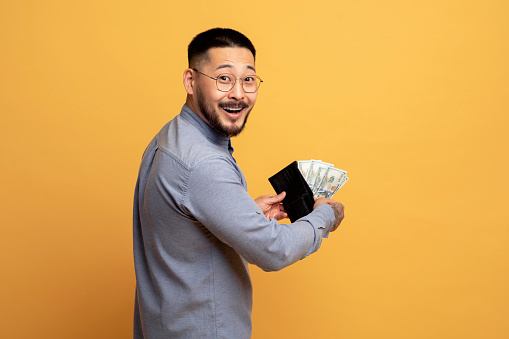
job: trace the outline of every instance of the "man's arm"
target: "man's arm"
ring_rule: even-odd
[[[203,161],[192,169],[187,185],[187,189],[181,208],[188,216],[196,219],[201,223],[220,240],[233,248],[250,263],[254,264],[267,271],[279,270],[301,259],[314,252],[320,247],[322,239],[332,230],[335,224],[335,215],[332,208],[323,204],[318,204],[312,213],[291,224],[278,224],[276,219],[268,219],[258,205],[249,195],[243,186],[238,172],[227,160],[220,157]]]
[[[254,199],[257,204],[262,210],[267,219],[275,218],[276,220],[280,220],[288,217],[288,216],[281,202],[286,197],[286,192],[283,192],[277,195],[264,195]],[[332,232],[336,230],[344,218],[344,206],[340,202],[322,197],[317,199],[313,207],[313,210],[321,204],[326,204],[330,206],[333,210],[335,217],[334,227],[330,230]]]
[[[254,199],[257,204],[262,210],[267,219],[275,218],[276,220],[280,220],[288,217],[288,216],[281,203],[286,195],[284,191],[278,195],[264,195]],[[331,232],[336,230],[344,218],[344,206],[340,202],[322,197],[317,199],[313,207],[313,211],[319,204],[326,204],[330,206],[333,210],[335,216],[335,220],[333,228],[332,227]]]

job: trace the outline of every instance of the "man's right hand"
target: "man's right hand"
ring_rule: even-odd
[[[344,206],[339,202],[334,200],[321,197],[316,200],[313,209],[315,209],[318,205],[323,204],[327,204],[331,206],[334,212],[335,218],[335,222],[332,229],[331,228],[331,232],[336,230],[344,218]]]

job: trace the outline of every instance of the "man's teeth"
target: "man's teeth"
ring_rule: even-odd
[[[238,108],[228,108],[224,107],[223,109],[228,112],[234,113],[238,113],[239,112],[243,109],[242,107]]]

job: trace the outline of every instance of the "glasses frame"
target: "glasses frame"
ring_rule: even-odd
[[[211,79],[215,80],[217,89],[222,92],[227,92],[231,91],[234,87],[236,83],[237,80],[241,80],[242,89],[247,93],[253,93],[257,92],[258,89],[263,81],[259,76],[255,75],[246,75],[249,76],[254,77],[258,79],[260,81],[256,89],[257,90],[255,90],[251,92],[246,90],[243,85],[244,85],[244,79],[242,78],[236,78],[233,74],[229,73],[223,73],[219,74],[217,78],[215,78],[206,74],[205,74],[198,70],[194,68],[191,69]],[[221,75],[230,75],[233,77],[234,81],[233,81],[230,89],[228,90],[222,90],[219,88],[218,79]]]

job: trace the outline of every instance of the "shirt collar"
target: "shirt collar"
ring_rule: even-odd
[[[181,116],[187,121],[197,128],[204,136],[212,142],[218,145],[225,146],[229,150],[230,154],[233,153],[233,149],[231,146],[230,138],[224,136],[220,134],[211,127],[185,104],[184,105],[181,111]]]

